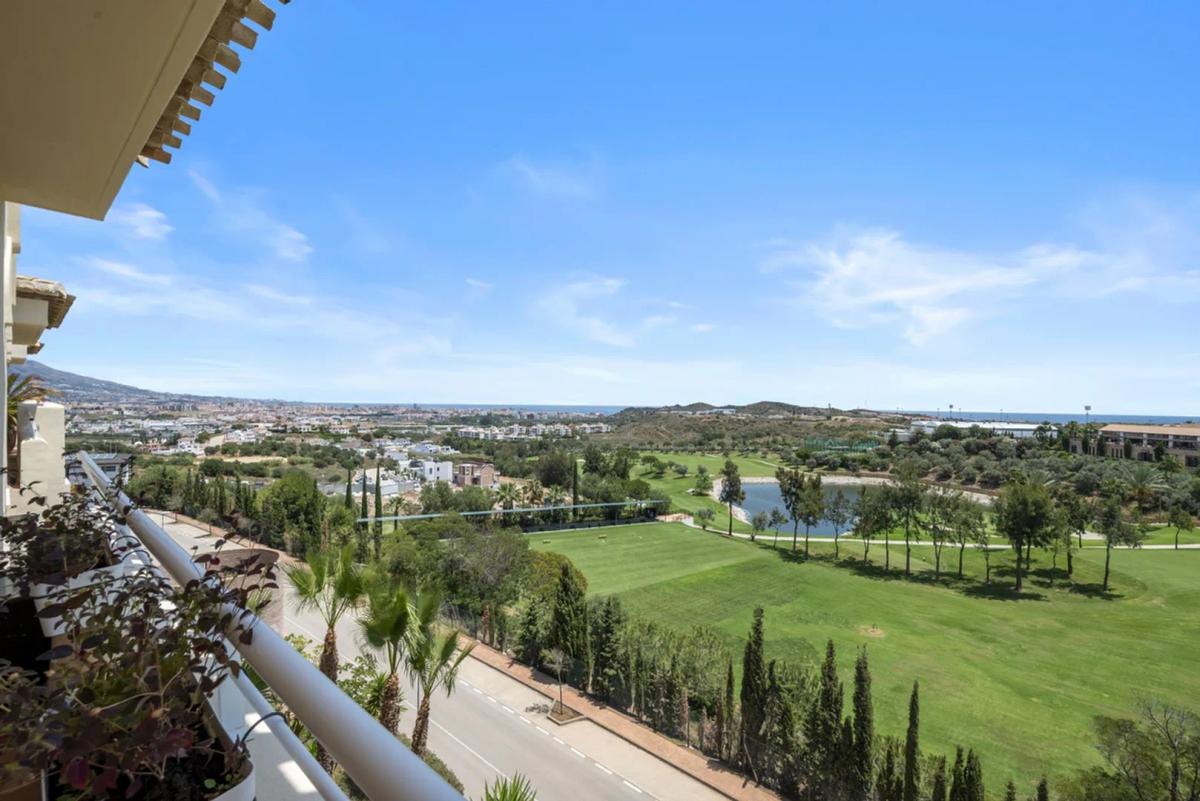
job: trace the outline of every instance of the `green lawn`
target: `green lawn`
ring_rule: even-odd
[[[832,545],[814,543],[815,560],[800,563],[765,544],[728,539],[678,524],[662,523],[531,535],[532,547],[567,554],[588,578],[591,594],[619,593],[629,609],[684,629],[700,622],[722,632],[737,664],[754,605],[765,607],[768,657],[813,659],[828,638],[835,641],[845,682],[849,685],[855,649],[869,645],[879,731],[902,737],[908,694],[915,678],[922,686],[922,742],[927,750],[952,754],[955,743],[980,749],[989,783],[998,792],[1009,777],[1028,784],[1043,774],[1053,777],[1097,760],[1089,725],[1093,715],[1129,715],[1137,692],[1144,692],[1195,708],[1200,698],[1200,581],[1200,551],[1119,551],[1114,554],[1113,594],[1104,598],[1097,592],[1105,558],[1102,548],[1077,556],[1076,578],[1084,591],[1072,591],[1043,569],[1020,600],[1008,592],[1010,551],[994,551],[991,562],[998,575],[993,592],[976,581],[931,583],[932,548],[914,547],[915,581],[906,581],[854,563],[831,564]],[[982,575],[983,554],[967,551],[967,576]],[[903,567],[903,547],[892,546],[892,570]],[[861,557],[861,544],[846,543],[841,556]],[[883,549],[878,543],[871,548],[872,562],[882,561]],[[955,566],[957,557],[947,549],[944,560]]]
[[[1152,544],[1173,545],[1175,541],[1176,531],[1173,527],[1160,527],[1150,531],[1145,543]],[[1200,543],[1200,528],[1182,529],[1179,538],[1180,544],[1193,544]]]
[[[718,454],[701,454],[674,452],[647,451],[641,453],[648,453],[665,461],[671,461],[688,466],[690,476],[694,476],[699,465],[705,466],[711,475],[717,475],[724,466],[726,456]],[[773,459],[756,456],[733,455],[729,457],[736,463],[742,476],[757,477],[767,476],[773,477],[780,463]]]
[[[688,476],[681,477],[669,470],[660,478],[656,478],[642,465],[636,465],[630,477],[645,479],[654,489],[666,492],[672,501],[672,510],[693,513],[702,508],[711,508],[715,514],[713,528],[728,528],[728,511],[726,507],[709,497],[692,495],[689,491],[694,487],[698,465],[704,465],[715,479],[724,465],[725,456],[670,452],[647,452],[665,461],[672,461],[689,466]],[[779,465],[771,460],[760,457],[731,456],[743,477],[773,477]],[[734,531],[750,532],[750,526],[734,519]]]

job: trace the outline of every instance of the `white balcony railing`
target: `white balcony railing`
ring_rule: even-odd
[[[321,743],[372,801],[463,801],[462,796],[332,682],[266,623],[257,620],[249,644],[233,638],[233,647]],[[87,454],[80,452],[77,459],[90,484],[108,503],[125,512],[126,526],[169,575],[181,585],[202,577],[203,572],[190,555],[121,492]],[[244,672],[235,681],[251,705],[326,801],[347,801],[345,795],[273,709]]]

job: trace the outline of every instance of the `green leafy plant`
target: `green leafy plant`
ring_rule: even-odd
[[[536,801],[536,794],[529,782],[523,775],[516,773],[511,778],[501,777],[491,784],[485,783],[484,801]]]
[[[31,513],[15,517],[0,517],[0,538],[7,543],[8,549],[0,557],[0,575],[25,592],[34,584],[62,585],[82,572],[106,564],[112,555],[110,545],[116,533],[116,522],[113,514],[81,495],[64,495],[60,503],[45,508],[39,516]],[[35,503],[40,506],[45,505],[45,499],[36,498]]]
[[[238,581],[231,589],[221,580],[234,569],[223,564],[219,552],[196,559],[207,567],[203,578],[178,586],[148,566],[86,587],[63,590],[41,614],[62,617],[68,642],[51,650],[52,664],[46,678],[46,704],[36,735],[17,745],[23,766],[46,770],[66,793],[62,798],[107,800],[112,794],[149,801],[205,801],[242,779],[249,765],[244,742],[228,740],[214,722],[206,700],[224,682],[241,670],[226,647],[226,635],[249,643],[255,618],[245,607],[250,593],[274,585],[269,564],[252,557],[237,562]]]

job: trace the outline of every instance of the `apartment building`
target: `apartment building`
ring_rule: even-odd
[[[497,484],[497,478],[494,466],[488,463],[462,462],[455,467],[453,478],[454,484],[461,487],[472,486],[481,486],[487,488],[494,488]]]
[[[1200,467],[1200,424],[1157,425],[1116,423],[1106,425],[1100,429],[1100,438],[1105,450],[1104,455],[1115,458],[1129,458],[1144,461],[1154,461],[1170,455],[1187,467]]]
[[[420,460],[412,460],[409,464],[410,469],[414,471],[422,481],[427,483],[441,481],[449,483],[454,480],[454,466],[452,462],[448,461]]]

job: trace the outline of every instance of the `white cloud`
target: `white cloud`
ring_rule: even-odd
[[[213,203],[219,203],[221,199],[221,195],[213,183],[203,175],[194,170],[189,170],[187,174],[199,191]]]
[[[1091,244],[1040,242],[1008,252],[971,251],[911,242],[892,230],[841,231],[822,242],[796,243],[772,239],[771,251],[759,266],[764,273],[802,272],[805,277],[793,281],[797,302],[816,311],[833,325],[844,328],[890,325],[899,327],[910,344],[922,345],[1000,306],[1002,301],[1024,298],[1032,293],[1077,300],[1137,292],[1162,302],[1187,302],[1200,292],[1200,196],[1192,196],[1167,209],[1137,197],[1092,207],[1083,216],[1082,236]]]
[[[677,322],[677,317],[673,315],[665,315],[657,314],[645,317],[642,321],[642,328],[648,330],[672,325]]]
[[[257,284],[249,284],[244,287],[246,291],[259,297],[287,305],[300,306],[312,305],[313,300],[310,296],[290,294],[283,292],[268,286]]]
[[[568,163],[537,163],[522,155],[517,155],[498,164],[499,171],[512,177],[530,192],[547,197],[582,199],[590,198],[595,194],[598,181],[598,168],[594,161],[584,165]]]
[[[133,203],[116,206],[110,212],[107,218],[108,222],[125,229],[135,237],[140,239],[163,240],[174,228],[167,221],[166,214],[144,203]]]
[[[598,278],[574,282],[551,288],[535,301],[534,310],[540,317],[553,323],[563,330],[594,342],[620,347],[632,347],[635,341],[628,331],[619,325],[604,319],[593,311],[603,299],[612,297],[620,291],[625,281],[613,278]]]
[[[257,194],[248,190],[238,190],[231,193],[219,191],[213,182],[194,170],[189,172],[189,176],[198,189],[213,204],[216,222],[225,230],[242,235],[266,248],[277,258],[288,261],[303,262],[314,250],[305,234],[294,227],[278,220],[264,208]]]
[[[114,276],[136,282],[148,284],[163,285],[171,284],[172,279],[170,275],[146,272],[123,262],[100,258],[89,258],[83,260],[87,266]]]
[[[493,284],[483,280],[471,277],[465,277],[465,281],[471,294],[477,297],[489,294],[493,288]]]
[[[978,302],[1038,281],[1038,273],[1028,259],[997,259],[982,255],[908,243],[897,232],[877,230],[839,236],[828,242],[777,251],[769,255],[762,268],[767,271],[800,268],[809,273],[809,280],[799,282],[802,301],[838,327],[853,328],[890,323],[900,324],[908,341],[920,345],[969,319]]]
[[[707,333],[715,330],[716,326],[710,323],[697,323],[690,326],[690,330],[696,333]]]

